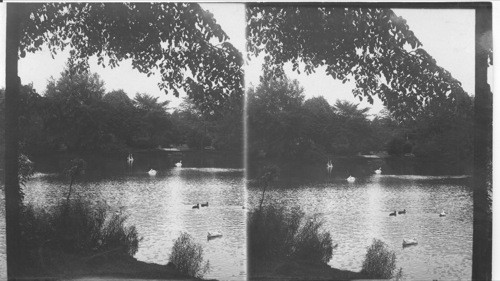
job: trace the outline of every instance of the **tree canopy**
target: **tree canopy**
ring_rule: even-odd
[[[75,65],[75,71],[87,70],[89,58],[95,55],[98,59],[98,65],[116,67],[123,59],[130,59],[134,68],[148,75],[160,72],[162,80],[158,84],[159,88],[178,96],[181,89],[205,111],[215,114],[218,108],[225,105],[229,96],[241,96],[243,87],[242,57],[240,52],[227,41],[228,37],[211,13],[203,10],[198,4],[192,3],[51,3],[37,4],[22,4],[19,55],[24,58],[26,52],[38,52],[45,43],[53,55],[67,47],[71,49],[71,63]]]
[[[353,94],[372,103],[374,96],[378,96],[397,118],[404,119],[413,118],[432,100],[445,103],[453,102],[465,94],[460,82],[452,77],[450,73],[437,65],[435,60],[423,49],[421,43],[410,29],[403,18],[397,16],[391,9],[326,6],[290,5],[272,5],[250,4],[247,8],[247,50],[252,55],[264,54],[264,73],[266,77],[281,77],[284,73],[283,66],[291,62],[293,71],[301,72],[301,68],[307,74],[311,74],[317,69],[323,68],[329,76],[343,81],[354,80],[355,84]]]

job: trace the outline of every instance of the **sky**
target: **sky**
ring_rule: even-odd
[[[410,27],[421,41],[425,49],[436,59],[438,64],[451,72],[453,76],[463,83],[464,90],[472,94],[474,89],[474,10],[428,10],[394,9],[396,14],[404,17]],[[139,92],[159,96],[161,100],[171,100],[171,106],[176,107],[182,100],[159,90],[157,83],[161,81],[159,75],[149,77],[133,69],[129,61],[122,61],[119,67],[113,69],[96,65],[96,58],[90,58],[90,71],[98,73],[105,82],[105,87],[107,91],[122,89],[132,97]],[[65,65],[68,55],[68,51],[62,52],[53,59],[47,50],[33,54],[29,54],[19,61],[19,73],[23,84],[32,83],[37,92],[43,93],[50,77],[58,78]],[[297,79],[304,88],[306,97],[324,96],[332,104],[338,99],[359,102],[351,93],[354,83],[348,82],[344,84],[327,76],[321,71],[311,75],[299,74],[289,71],[286,73],[293,79]],[[201,3],[202,7],[211,12],[230,38],[230,42],[241,51],[245,52],[245,16],[244,5],[239,3]],[[245,63],[245,80],[248,85],[257,86],[261,72],[262,58],[255,58]],[[361,102],[361,107],[371,107],[370,114],[377,114],[383,107],[382,103],[376,100],[373,106],[365,101]],[[1,5],[0,12],[1,25],[0,39],[5,37],[5,24],[1,24],[5,18],[5,5]],[[0,68],[0,87],[4,87],[4,67]],[[2,52],[0,59],[4,63],[4,53]]]

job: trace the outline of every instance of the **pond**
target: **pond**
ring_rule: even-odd
[[[300,170],[282,172],[281,180],[266,192],[265,204],[277,204],[291,207],[298,206],[310,217],[318,217],[324,222],[323,229],[331,233],[333,244],[338,244],[329,263],[332,267],[345,270],[360,271],[367,249],[375,238],[384,241],[397,256],[396,266],[403,269],[404,276],[409,280],[470,280],[472,269],[472,245],[473,209],[472,190],[469,186],[469,179],[465,176],[430,176],[393,174],[389,168],[379,163],[365,163],[363,170],[371,170],[370,176],[357,172],[355,183],[347,183],[348,174],[342,169],[334,169],[330,175],[325,167],[305,167]],[[256,206],[261,198],[261,188],[251,185],[248,192],[248,200],[252,206]],[[418,245],[402,248],[403,239],[417,239]],[[392,211],[406,209],[407,213],[395,216],[388,216]],[[373,171],[382,165],[382,175],[376,175]],[[438,215],[444,210],[447,214],[444,218]],[[317,171],[310,174],[310,170]]]
[[[134,154],[135,161],[132,167],[127,166],[125,157],[117,159],[107,159],[100,157],[87,159],[89,171],[74,184],[73,194],[95,201],[100,200],[105,201],[113,212],[120,212],[128,217],[127,224],[135,226],[142,240],[135,256],[139,261],[167,264],[174,241],[183,232],[187,232],[203,247],[205,260],[210,261],[210,270],[204,277],[225,280],[244,280],[246,276],[246,214],[244,207],[244,189],[243,170],[235,164],[239,161],[223,161],[212,155],[206,156],[202,160],[192,155],[182,157],[182,169],[174,166],[180,156],[141,154]],[[37,206],[46,206],[51,205],[65,197],[68,189],[68,179],[60,174],[61,168],[66,160],[59,157],[48,160],[36,160],[38,172],[30,179],[25,188],[25,203],[31,203]],[[207,240],[207,232],[219,231],[223,237]],[[209,202],[209,206],[193,210],[193,205]],[[158,171],[156,176],[150,176],[147,172],[151,167]]]

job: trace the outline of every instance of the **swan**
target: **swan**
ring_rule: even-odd
[[[389,216],[397,216],[397,212],[395,211],[391,213],[390,212]]]
[[[199,209],[200,208],[200,204],[199,203],[193,206],[192,205],[192,209]]]
[[[333,164],[331,160],[328,160],[327,165],[327,169],[328,173],[331,173],[333,168]]]
[[[204,205],[202,202],[201,207],[208,207],[209,205],[207,201]]]
[[[174,165],[177,167],[182,167],[182,160],[181,160]]]
[[[130,165],[132,165],[134,161],[133,155],[131,154],[129,154],[127,158],[127,163]]]
[[[381,168],[377,168],[379,169],[375,170],[375,174],[381,174],[382,172]]]
[[[404,211],[398,211],[398,214],[406,214],[406,209],[402,210]]]
[[[444,210],[438,215],[441,217],[442,217],[446,216],[446,212],[445,214]]]
[[[152,169],[151,168],[148,172],[149,175],[152,176],[156,176],[157,172],[156,170]]]
[[[351,175],[346,179],[347,181],[347,182],[351,183],[355,182],[356,179],[354,179],[356,178],[351,176]]]
[[[215,232],[208,232],[207,235],[207,239],[209,239],[209,240],[214,238],[221,237],[222,237],[222,233],[218,231],[213,231]]]
[[[418,243],[416,239],[403,239],[403,247],[414,245],[417,245]]]

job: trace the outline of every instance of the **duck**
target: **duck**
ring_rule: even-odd
[[[200,208],[200,204],[199,203],[193,206],[192,205],[192,209],[199,209]]]
[[[209,205],[207,201],[204,205],[202,202],[201,207],[208,207]]]
[[[389,216],[397,216],[397,212],[395,211],[391,213],[390,212]]]
[[[356,178],[351,176],[351,175],[346,179],[347,181],[347,182],[351,183],[355,182]]]
[[[406,214],[406,209],[402,210],[404,211],[398,211],[398,214]]]
[[[157,172],[156,170],[152,169],[151,168],[148,172],[149,175],[152,176],[156,176]]]
[[[333,168],[333,164],[331,160],[330,159],[327,163],[327,168],[329,169]]]
[[[442,217],[446,216],[446,212],[445,214],[444,209],[439,215],[439,217]]]
[[[381,174],[382,172],[382,170],[380,166],[376,171],[375,169],[375,174]]]
[[[215,232],[208,232],[207,234],[207,238],[208,240],[213,239],[218,237],[222,237],[222,233],[218,231],[213,231]]]
[[[182,160],[181,160],[175,164],[175,166],[180,168],[181,166],[182,168]]]
[[[413,238],[414,239],[403,239],[403,244],[402,242],[403,247],[411,246],[412,245],[416,245],[418,244],[417,240]]]

